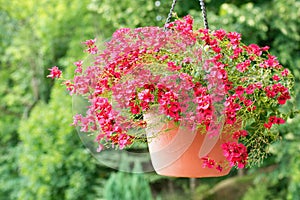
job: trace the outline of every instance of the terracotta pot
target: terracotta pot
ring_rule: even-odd
[[[226,161],[221,148],[222,143],[230,141],[238,141],[232,139],[231,133],[238,129],[239,126],[229,127],[224,127],[220,135],[216,137],[210,137],[202,131],[198,130],[193,133],[191,129],[185,128],[175,125],[172,121],[164,124],[159,122],[159,119],[155,118],[151,115],[146,115],[144,118],[149,126],[146,130],[147,134],[149,150],[153,167],[158,174],[167,176],[182,177],[214,177],[227,175],[231,169],[229,166],[224,168],[221,172],[214,168],[203,168],[203,161],[201,158],[207,156],[219,163]]]

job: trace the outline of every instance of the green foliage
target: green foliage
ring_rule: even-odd
[[[78,137],[76,132],[70,125],[70,119],[72,118],[71,101],[69,98],[65,98],[65,92],[58,89],[53,89],[51,102],[48,104],[40,103],[32,110],[31,117],[27,120],[22,121],[19,129],[20,137],[22,143],[20,146],[21,150],[19,156],[19,160],[20,174],[22,178],[22,186],[19,191],[17,198],[21,200],[30,199],[95,199],[93,188],[88,186],[96,184],[99,175],[96,165],[95,160],[91,158],[88,151],[83,151]]]
[[[254,200],[252,199],[259,200],[265,200],[268,194],[268,191],[266,185],[260,185],[262,184],[258,185],[257,185],[254,187],[249,188],[243,197],[243,199],[241,200]]]
[[[89,8],[94,11],[104,16],[106,21],[116,28],[119,27],[132,27],[130,28],[141,26],[158,25],[162,26],[163,24],[169,8],[172,2],[166,1],[159,1],[159,4],[155,4],[155,0],[138,0],[140,1],[125,0],[121,1],[117,0],[93,0],[90,5]]]
[[[300,126],[300,117],[298,117],[289,121],[288,124],[283,127],[281,131],[288,132],[288,133],[282,141],[278,143],[274,144],[271,150],[276,156],[277,161],[279,164],[278,168],[272,175],[272,184],[278,187],[282,184],[282,180],[286,180],[287,184],[282,187],[286,193],[286,198],[294,200],[300,199],[299,193],[300,187],[300,150],[299,146],[300,140],[300,132],[299,134]]]
[[[130,171],[130,163],[128,163],[129,157],[125,154],[120,157],[120,167],[121,171],[120,171],[116,173],[112,173],[107,181],[106,181],[104,189],[104,198],[107,200],[141,200],[139,199],[147,200],[151,200],[152,198],[150,187],[147,179],[146,179],[144,174],[140,174],[132,173],[132,174],[124,172],[122,170]],[[133,171],[141,171],[141,165],[139,162],[135,162]]]
[[[105,23],[112,25],[116,29],[122,27],[128,27],[133,28],[143,26],[158,26],[163,27],[173,1],[153,0],[125,0],[121,1],[117,0],[92,0],[90,6],[89,4],[89,9],[96,12],[101,15],[102,15],[105,20]],[[175,10],[180,16],[186,15],[189,9],[196,8],[200,10],[199,2],[196,0],[191,2],[183,1],[178,1],[176,5]]]
[[[0,0],[0,155],[0,199],[95,199],[102,194],[103,180],[96,177],[106,177],[108,170],[97,165],[83,149],[74,130],[69,127],[71,114],[69,98],[63,92],[56,89],[52,90],[53,82],[44,78],[48,73],[47,69],[55,65],[63,66],[67,71],[75,69],[71,65],[81,54],[80,42],[92,38],[96,35],[107,37],[119,26],[127,27],[156,25],[162,26],[170,8],[171,1],[162,1],[159,7],[155,7],[155,0],[126,0],[122,1],[114,0],[66,0],[62,1],[50,0],[11,1]],[[300,11],[299,0],[244,0],[207,0],[208,21],[212,29],[223,28],[229,31],[237,31],[243,34],[243,40],[247,43],[257,43],[261,45],[270,45],[273,53],[279,57],[280,62],[291,69],[299,82],[300,76],[299,23]],[[299,117],[295,119],[281,130],[289,133],[282,142],[275,145],[271,150],[277,157],[278,170],[266,175],[272,179],[268,183],[269,199],[276,198],[295,200],[299,199],[300,180],[299,145]],[[198,0],[188,1],[179,0],[175,10],[181,16],[193,9],[190,13],[198,20],[202,20]],[[50,91],[61,97],[50,101]],[[158,15],[162,17],[161,21],[155,20]],[[22,127],[18,126],[22,119]],[[17,131],[20,132],[21,141]],[[31,109],[36,106],[31,114]]]
[[[141,199],[146,200],[150,200],[152,199],[151,195],[151,191],[148,183],[143,174],[130,174],[123,172],[119,172],[117,173],[113,173],[105,184],[104,197],[107,200],[139,200]]]
[[[58,190],[66,187],[65,196],[61,199],[77,199],[81,196],[90,196],[86,193],[92,193],[92,197],[98,195],[93,185],[92,190],[83,190],[88,184],[97,181],[96,187],[99,183],[98,179],[91,181],[91,175],[96,173],[95,164],[89,160],[88,164],[95,167],[83,167],[87,172],[87,176],[79,170],[79,166],[75,167],[84,160],[90,158],[87,153],[83,153],[83,149],[76,140],[76,134],[70,132],[70,118],[65,118],[63,124],[58,121],[48,121],[53,127],[42,127],[48,125],[44,123],[36,126],[36,134],[42,134],[49,129],[55,132],[58,128],[67,129],[70,139],[61,139],[59,144],[54,142],[48,142],[56,138],[48,135],[49,139],[32,134],[24,124],[19,128],[20,121],[29,117],[29,121],[42,120],[43,116],[30,118],[31,110],[38,104],[36,110],[40,109],[47,117],[47,110],[41,108],[48,107],[46,103],[49,99],[53,81],[47,79],[48,70],[53,64],[58,64],[60,59],[66,55],[76,57],[68,48],[73,39],[79,45],[81,40],[89,38],[97,32],[96,24],[97,20],[86,8],[89,0],[63,1],[10,1],[0,0],[0,119],[0,155],[0,163],[1,182],[6,184],[0,184],[0,199],[55,199],[56,193],[60,196],[64,193]],[[72,156],[69,150],[63,151],[64,144],[73,145]],[[78,169],[78,174],[71,177],[69,173],[71,168]],[[54,107],[53,109],[66,106],[71,107],[71,103]],[[51,150],[47,155],[43,153],[45,147]],[[66,168],[61,170],[61,174],[54,173],[61,167]],[[83,178],[85,182],[75,185]],[[31,147],[25,147],[32,143],[36,144]],[[70,166],[64,167],[60,162]],[[72,186],[72,189],[67,189],[67,186]],[[32,160],[36,163],[32,166]],[[77,37],[73,37],[74,32]],[[20,133],[20,139],[17,129]]]

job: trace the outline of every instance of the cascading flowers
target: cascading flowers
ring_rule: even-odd
[[[143,114],[156,107],[162,115],[182,125],[191,125],[195,128],[203,127],[207,129],[214,124],[214,120],[224,119],[225,126],[232,126],[238,122],[242,123],[240,130],[233,131],[232,138],[239,142],[225,142],[221,145],[229,165],[241,168],[259,163],[265,156],[269,144],[279,139],[279,135],[275,128],[277,124],[283,124],[292,112],[282,109],[290,98],[294,80],[289,70],[280,65],[276,57],[270,54],[267,47],[260,47],[255,44],[246,45],[241,42],[241,34],[222,30],[193,29],[193,20],[190,15],[167,24],[168,31],[158,27],[146,27],[133,29],[123,28],[116,31],[103,50],[99,51],[95,40],[88,40],[84,42],[87,48],[86,52],[91,54],[92,61],[79,61],[75,63],[76,67],[73,80],[66,81],[65,84],[71,95],[83,96],[89,102],[89,106],[85,114],[78,114],[74,116],[74,125],[80,127],[81,131],[94,133],[95,141],[99,144],[98,151],[106,147],[112,147],[122,149],[140,140],[141,136],[136,134],[134,130],[144,130],[148,125],[143,119]],[[221,169],[223,168],[208,156],[203,158],[204,167]],[[61,74],[57,67],[51,69],[50,78],[59,78]]]

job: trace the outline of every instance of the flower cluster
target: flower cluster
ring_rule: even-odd
[[[221,164],[217,164],[214,160],[209,158],[210,157],[205,156],[207,157],[202,158],[203,166],[201,167],[206,168],[212,168],[210,169],[214,168],[218,171],[220,172],[224,169],[223,168]]]
[[[236,166],[239,168],[243,168],[246,166],[248,157],[247,148],[241,143],[229,142],[225,142],[227,143],[223,143],[221,147],[222,147],[224,154],[224,155],[229,162],[230,166]]]
[[[166,120],[173,120],[179,123],[197,128],[204,127],[209,131],[214,122],[224,118],[224,125],[234,128],[236,123],[241,123],[240,130],[232,131],[232,141],[224,141],[221,147],[225,157],[230,166],[241,168],[256,163],[265,153],[266,146],[278,139],[276,131],[271,125],[282,124],[289,117],[289,113],[283,113],[280,108],[291,98],[291,90],[293,86],[293,76],[289,71],[279,64],[277,58],[268,52],[269,47],[260,47],[255,44],[246,45],[241,42],[242,38],[241,34],[222,30],[193,29],[193,20],[189,15],[170,23],[166,26],[169,30],[157,27],[148,27],[132,29],[123,28],[116,31],[103,50],[99,51],[95,40],[88,40],[84,42],[92,59],[75,62],[76,69],[74,79],[64,82],[71,95],[77,95],[82,96],[88,100],[89,106],[85,114],[75,115],[73,124],[80,127],[82,132],[91,132],[96,134],[95,139],[99,144],[99,151],[106,147],[114,147],[122,149],[140,139],[140,135],[136,134],[132,130],[144,129],[147,125],[143,118],[143,114],[157,108],[160,114],[166,116]],[[224,167],[208,157],[202,158],[204,167],[214,168],[220,171]],[[55,78],[60,78],[60,71],[55,66],[48,77]],[[264,137],[264,141],[259,140]]]
[[[57,66],[52,67],[50,70],[49,68],[50,74],[46,77],[54,79],[55,78],[60,78],[62,73]]]

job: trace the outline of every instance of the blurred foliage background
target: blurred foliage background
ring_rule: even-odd
[[[98,163],[85,148],[71,124],[72,120],[72,100],[60,85],[47,78],[48,68],[57,65],[65,71],[67,77],[69,72],[74,70],[73,62],[83,58],[81,41],[96,37],[100,40],[107,39],[119,27],[163,26],[171,5],[171,0],[58,0],[0,0],[0,155],[0,200],[51,200],[64,199],[68,200],[93,199],[121,200],[142,199],[232,199],[255,200],[266,199],[283,199],[296,200],[300,199],[300,117],[296,116],[280,129],[283,136],[282,141],[270,146],[270,156],[261,167],[237,171],[233,169],[229,176],[218,178],[194,179],[161,177],[153,173],[141,174],[129,174],[117,172]],[[287,67],[294,73],[297,82],[295,88],[296,96],[296,108],[300,107],[299,95],[300,67],[300,2],[296,0],[206,0],[210,29],[222,28],[228,31],[242,32],[244,43],[256,43],[262,46],[268,45],[283,65]],[[203,24],[198,0],[178,0],[176,11],[180,17],[190,13],[198,23]]]

